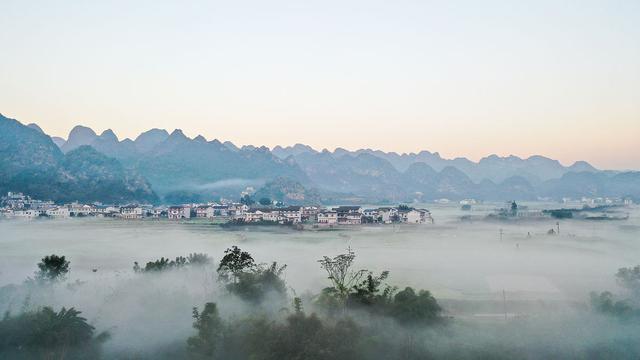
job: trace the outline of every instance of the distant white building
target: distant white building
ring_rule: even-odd
[[[412,209],[405,211],[400,211],[399,214],[400,220],[402,223],[413,224],[422,224],[426,222],[428,212],[423,210]]]
[[[270,210],[265,210],[264,212],[263,210],[262,220],[265,221],[276,222],[281,223],[279,222],[284,222],[284,218],[283,218],[278,210],[274,210],[268,211]]]
[[[64,207],[57,207],[50,209],[46,210],[46,214],[48,217],[55,218],[66,218],[70,217],[70,212],[68,208]]]
[[[68,205],[67,206],[70,212],[70,216],[80,217],[92,215],[95,211],[95,207],[91,205],[83,204],[77,203],[79,202],[75,202]]]
[[[162,207],[156,207],[149,210],[148,213],[149,216],[154,219],[158,219],[163,217],[167,217],[167,209]]]
[[[199,218],[213,218],[214,216],[214,209],[212,206],[208,205],[201,205],[196,208],[196,217]]]
[[[329,225],[336,225],[337,223],[337,212],[333,211],[322,211],[317,214],[317,222],[318,224]]]
[[[367,219],[364,221],[372,223],[376,223],[380,222],[380,218],[379,209],[364,209],[362,213],[364,219]]]
[[[322,210],[320,207],[316,206],[306,206],[301,208],[301,220],[304,221],[312,220],[316,220],[317,214]]]
[[[378,209],[379,218],[381,223],[388,224],[393,222],[396,220],[398,213],[398,209],[394,207],[386,207]]]
[[[170,206],[167,211],[167,215],[168,219],[172,220],[189,219],[191,218],[191,208],[187,206]]]
[[[41,211],[39,210],[27,209],[23,209],[19,210],[14,210],[13,213],[13,217],[18,218],[28,219],[32,219],[40,217],[41,213]]]
[[[245,222],[256,222],[263,221],[264,219],[264,212],[258,209],[250,209],[246,211],[245,211],[242,217],[243,218]]]
[[[212,208],[213,213],[213,217],[228,217],[229,215],[229,206],[227,205],[213,205]]]
[[[105,217],[119,217],[121,214],[120,207],[118,206],[106,205],[99,205],[94,207],[94,213],[96,216]]]
[[[142,219],[144,215],[143,208],[138,205],[128,205],[120,208],[121,217],[125,219]]]
[[[284,222],[296,224],[301,222],[302,220],[302,214],[301,207],[299,206],[289,206],[289,207],[277,209]]]
[[[362,223],[362,210],[360,206],[341,206],[333,209],[337,214],[337,220],[338,224],[345,225],[358,225]]]

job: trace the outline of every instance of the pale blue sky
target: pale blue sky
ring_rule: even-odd
[[[182,128],[187,135],[234,141],[239,144],[285,145],[300,142],[319,148],[374,148],[403,152],[425,149],[450,157],[465,156],[476,160],[489,154],[529,156],[536,153],[560,159],[565,165],[583,158],[602,168],[640,168],[640,1],[126,1],[0,1],[0,112],[24,122],[36,122],[51,134],[65,136],[75,124],[84,124],[100,131],[111,128],[121,137],[133,137],[150,127]]]

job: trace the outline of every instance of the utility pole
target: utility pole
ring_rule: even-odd
[[[557,229],[557,235],[560,235],[560,227],[559,222],[556,223]]]
[[[505,321],[507,320],[507,316],[506,301],[506,293],[504,289],[503,290],[503,309]]]

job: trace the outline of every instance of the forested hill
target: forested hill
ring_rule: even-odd
[[[560,199],[564,197],[629,197],[640,201],[640,172],[633,171],[621,172],[599,170],[581,160],[568,167],[541,155],[527,158],[489,156],[476,163],[463,158],[448,160],[428,151],[412,154],[387,153],[376,150],[349,151],[342,149],[317,151],[306,145],[273,148],[249,146],[239,147],[227,141],[208,140],[201,136],[190,138],[179,130],[152,129],[139,135],[135,140],[119,139],[113,131],[107,130],[98,135],[89,127],[75,126],[66,140],[58,138],[54,141],[35,124],[25,126],[14,120],[1,116],[0,190],[24,191],[34,196],[62,201],[72,200],[114,202],[137,201],[173,203],[209,201],[220,198],[237,199],[243,190],[254,187],[258,196],[270,197],[290,203],[407,202],[447,198],[453,200],[472,198],[483,200],[535,200],[541,198]]]
[[[100,201],[110,203],[145,202],[153,202],[158,200],[149,183],[134,171],[125,169],[118,160],[106,156],[87,146],[80,147],[66,154],[62,152],[50,137],[36,129],[0,115],[0,193],[11,191],[20,191],[37,198],[63,202],[77,201],[88,202]]]

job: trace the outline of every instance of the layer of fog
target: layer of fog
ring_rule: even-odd
[[[134,260],[143,263],[165,256],[171,258],[194,252],[207,253],[219,262],[225,248],[236,245],[251,253],[258,263],[276,261],[287,265],[286,282],[297,295],[316,293],[329,283],[316,260],[325,255],[339,254],[349,247],[357,252],[356,267],[376,271],[391,270],[390,284],[431,290],[448,314],[457,319],[444,334],[431,334],[439,339],[433,347],[459,346],[461,335],[467,345],[481,344],[522,343],[523,349],[539,349],[540,344],[550,347],[578,347],[638,332],[635,324],[624,324],[592,315],[588,310],[589,291],[621,291],[613,276],[618,268],[639,264],[640,210],[631,208],[629,220],[622,222],[560,221],[560,236],[549,236],[546,231],[557,226],[555,220],[528,221],[515,223],[478,221],[459,222],[460,211],[454,206],[431,207],[436,224],[421,226],[369,226],[337,231],[296,231],[281,227],[224,229],[204,223],[173,223],[166,221],[129,221],[102,219],[84,219],[0,222],[0,286],[20,283],[34,272],[36,263],[46,254],[66,255],[71,262],[70,282],[81,281],[79,286],[59,287],[40,297],[25,298],[24,294],[0,300],[0,311],[18,312],[22,307],[43,305],[76,307],[100,330],[110,330],[114,337],[106,344],[109,351],[133,353],[157,350],[172,344],[182,344],[192,332],[191,308],[215,300],[225,316],[252,310],[236,298],[229,296],[215,282],[215,265],[208,271],[185,270],[142,276],[131,271]],[[510,321],[504,322],[498,316],[505,311]]]

